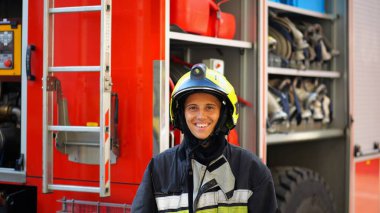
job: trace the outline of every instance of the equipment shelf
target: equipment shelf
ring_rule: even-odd
[[[267,137],[267,143],[268,145],[279,144],[288,143],[301,142],[313,140],[317,140],[324,139],[340,137],[344,135],[344,133],[343,129],[323,129],[319,130],[303,131],[294,132],[278,133],[268,134]]]
[[[273,2],[271,1],[267,1],[268,6],[269,8],[283,11],[287,13],[292,13],[307,16],[321,19],[332,20],[336,19],[338,17],[335,15],[322,13],[304,9],[280,3]]]
[[[300,70],[288,68],[282,68],[272,67],[268,67],[267,72],[268,70],[268,74],[284,75],[289,76],[289,75],[293,76],[310,77],[332,78],[338,78],[341,76],[339,71],[332,71],[312,70]]]
[[[205,44],[212,45],[222,46],[239,48],[246,49],[250,49],[252,48],[252,44],[253,43],[244,41],[227,39],[216,38],[207,36],[196,35],[192,34],[176,32],[169,32],[169,37],[171,40],[175,40],[193,43]]]
[[[165,60],[155,62],[154,66],[155,78],[154,90],[157,97],[161,97],[159,103],[154,105],[160,106],[156,117],[160,120],[161,125],[166,127],[169,122],[169,113],[168,106],[170,93],[168,88],[170,75],[176,72],[176,63],[171,56],[179,58],[189,66],[196,63],[200,63],[204,60],[213,59],[218,59],[224,61],[224,74],[234,87],[239,96],[254,104],[256,97],[256,76],[258,72],[257,59],[257,43],[258,39],[257,22],[257,11],[258,1],[244,0],[231,1],[222,5],[223,12],[231,14],[235,17],[235,34],[231,39],[187,33],[174,23],[170,23],[170,18],[173,13],[170,2],[172,0],[165,0],[168,6],[166,11],[169,11],[166,24],[168,29],[165,33]],[[243,147],[255,153],[256,136],[256,132],[253,128],[256,124],[255,115],[252,108],[248,107],[242,107],[237,129],[239,136],[239,143]],[[158,137],[156,141],[164,141],[160,145],[160,150],[164,150],[164,147],[169,139],[168,130],[159,127],[159,135],[163,137]],[[159,83],[163,77],[167,82]],[[225,26],[228,28],[233,26]]]

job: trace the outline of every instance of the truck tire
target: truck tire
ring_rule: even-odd
[[[285,213],[336,213],[336,208],[330,190],[319,174],[309,169],[297,167],[276,167],[271,169],[275,187],[278,206],[278,212]]]

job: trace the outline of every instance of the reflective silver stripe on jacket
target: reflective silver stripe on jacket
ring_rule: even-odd
[[[250,190],[242,189],[233,191],[233,196],[229,199],[226,198],[224,193],[220,190],[213,192],[207,192],[201,195],[198,203],[197,208],[202,208],[214,206],[217,206],[221,204],[241,204],[243,205],[248,203],[248,199],[251,197],[253,192]],[[156,198],[157,208],[158,206],[158,211],[171,210],[175,211],[183,208],[187,209],[188,205],[187,199],[188,194],[184,192],[184,194],[172,196],[158,197]]]
[[[184,193],[180,195],[175,195],[159,197],[156,197],[156,202],[158,209],[158,211],[167,210],[172,209],[170,210],[175,210],[183,208],[188,208],[188,193]]]

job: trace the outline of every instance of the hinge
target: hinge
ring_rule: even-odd
[[[107,74],[104,78],[104,91],[106,92],[110,92],[112,91],[112,87],[113,83],[112,85],[112,80],[110,76],[108,75]]]
[[[57,89],[57,81],[58,81],[56,77],[52,76],[48,76],[46,80],[47,82],[47,86],[46,90],[51,92],[52,91],[56,91]]]

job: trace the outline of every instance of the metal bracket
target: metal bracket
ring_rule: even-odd
[[[104,91],[106,92],[110,92],[112,91],[112,87],[113,83],[112,85],[112,80],[110,76],[109,75],[105,75],[104,80]]]
[[[58,79],[56,77],[52,76],[47,76],[46,82],[47,80],[47,86],[46,91],[50,92],[52,91],[56,91],[57,89],[57,84],[58,82],[60,88],[60,83]]]

